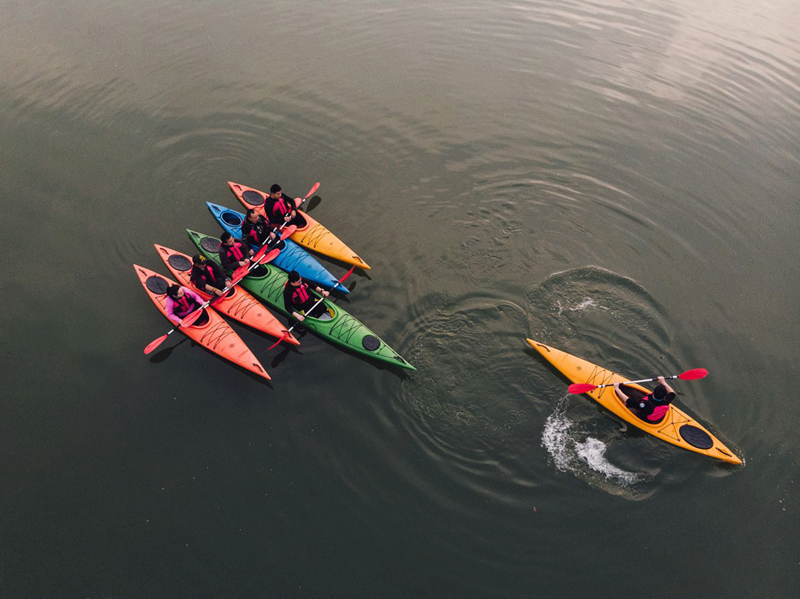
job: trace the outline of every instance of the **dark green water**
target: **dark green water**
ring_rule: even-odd
[[[0,430],[0,597],[599,597],[796,597],[800,592],[800,536],[797,388],[800,327],[800,13],[795,2],[409,2],[362,0],[312,2],[0,2],[0,228],[4,240]],[[170,327],[145,296],[130,264],[166,271],[151,245],[156,242],[190,253],[185,227],[217,234],[206,200],[238,208],[226,180],[264,188],[277,181],[296,196],[321,180],[316,216],[373,266],[343,305],[419,368],[407,374],[381,368],[308,335],[297,352],[266,351],[272,339],[233,325],[274,377],[269,386],[176,335],[151,359],[141,349]],[[566,396],[567,382],[524,344],[529,336],[635,378],[705,366],[712,374],[703,381],[677,384],[680,404],[746,459],[743,467],[728,467],[629,430],[585,397]],[[346,268],[322,259],[337,276]]]

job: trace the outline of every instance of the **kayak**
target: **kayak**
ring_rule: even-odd
[[[277,257],[273,259],[272,264],[287,272],[296,271],[305,279],[327,288],[334,289],[346,295],[350,291],[338,282],[337,278],[333,275],[299,245],[287,238],[284,247]],[[208,209],[223,229],[238,239],[242,238],[241,226],[245,218],[244,214],[207,201]],[[259,249],[257,245],[250,244],[253,249]]]
[[[242,323],[275,337],[281,338],[286,328],[271,312],[240,286],[236,286],[224,297],[213,304],[214,309]],[[205,301],[211,298],[210,294],[197,288],[191,280],[192,261],[189,256],[180,252],[155,244],[158,253],[168,268],[181,284],[193,290]],[[299,341],[291,334],[285,340],[288,344],[299,345]]]
[[[363,269],[370,269],[370,266],[338,238],[325,227],[304,211],[301,216],[306,220],[306,225],[295,232],[291,237],[297,243],[309,249],[349,264],[355,265]],[[266,217],[264,203],[268,194],[259,190],[229,181],[228,185],[239,200],[247,208],[255,208],[258,213]],[[295,202],[299,205],[301,198],[296,198]]]
[[[733,464],[741,464],[742,460],[698,422],[672,404],[664,418],[658,423],[649,423],[641,419],[628,409],[615,393],[613,387],[609,386],[593,390],[587,393],[595,401],[628,423],[662,440],[682,448]],[[567,378],[574,383],[586,383],[599,385],[617,382],[625,384],[629,380],[613,372],[600,367],[580,358],[527,338],[527,342]],[[630,386],[645,393],[651,392],[637,383]]]
[[[412,370],[417,370],[363,324],[345,310],[328,299],[323,300],[327,313],[320,318],[306,317],[302,325],[325,339],[362,355],[377,359],[400,367]],[[275,309],[288,316],[283,299],[283,290],[288,281],[286,273],[270,264],[264,266],[267,272],[262,276],[249,275],[242,280],[241,285]],[[218,261],[219,239],[187,229],[188,237],[206,257]]]
[[[191,339],[216,354],[270,381],[272,379],[247,346],[220,315],[211,308],[205,308],[210,320],[204,324],[182,327],[178,329]],[[166,289],[175,282],[153,271],[134,264],[134,268],[140,280],[148,295],[162,314],[166,317]]]

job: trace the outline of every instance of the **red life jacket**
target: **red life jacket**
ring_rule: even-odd
[[[226,253],[229,258],[232,253],[237,262],[243,260],[244,254],[241,248],[243,244],[236,242],[231,246],[224,245]]]
[[[292,300],[293,304],[301,306],[307,302],[311,298],[308,288],[308,286],[304,281],[301,285],[293,289],[292,294]]]
[[[282,197],[274,201],[272,208],[273,213],[279,213],[283,216],[290,213],[294,208],[293,204],[291,207],[284,196],[280,196]]]
[[[195,310],[198,306],[194,300],[185,291],[183,296],[179,298],[172,298],[178,308],[174,312],[181,318],[182,318]]]
[[[670,406],[669,404],[665,405],[657,405],[651,414],[647,416],[647,420],[651,422],[657,422],[661,420],[666,414],[669,410]]]

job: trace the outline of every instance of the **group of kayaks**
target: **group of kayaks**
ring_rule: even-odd
[[[228,295],[218,299],[206,310],[210,318],[204,324],[181,327],[182,332],[197,343],[226,359],[266,379],[272,378],[253,353],[220,314],[274,337],[289,345],[299,345],[299,341],[266,306],[288,317],[283,298],[289,272],[296,271],[306,280],[341,294],[346,294],[350,291],[306,250],[311,250],[333,259],[365,270],[371,268],[363,259],[326,228],[307,213],[302,212],[305,223],[284,240],[285,245],[258,274],[249,273]],[[592,399],[624,421],[668,443],[732,464],[741,464],[742,460],[702,425],[673,404],[658,423],[646,422],[633,413],[615,394],[611,383],[626,383],[645,394],[649,391],[640,385],[628,383],[628,379],[578,357],[531,339],[526,342],[572,382],[595,388],[587,393]],[[334,302],[331,297],[321,299],[327,311],[318,318],[306,316],[303,326],[321,337],[352,351],[406,369],[416,369],[362,323]],[[156,244],[158,254],[179,284],[192,290],[205,301],[211,298],[195,286],[191,280],[192,258],[187,254]],[[134,265],[142,285],[158,309],[166,316],[166,290],[176,281],[138,265]],[[208,201],[207,207],[223,231],[240,240],[245,214]],[[254,209],[263,216],[267,193],[230,181],[229,186],[239,201],[248,209]],[[189,239],[200,254],[219,263],[220,238],[187,229]]]
[[[206,308],[209,319],[204,324],[179,327],[180,331],[199,344],[226,359],[266,379],[272,379],[253,353],[220,314],[293,345],[299,345],[299,341],[266,306],[288,316],[283,299],[283,291],[290,271],[297,271],[303,279],[340,294],[348,294],[349,290],[306,250],[311,250],[343,263],[366,270],[370,268],[365,261],[325,227],[307,213],[302,212],[304,224],[283,241],[285,245],[270,262],[249,274],[225,296],[214,301],[213,305]],[[318,318],[307,316],[301,325],[321,337],[356,353],[407,369],[416,369],[361,322],[333,301],[332,296],[321,299],[327,311]],[[156,243],[155,248],[175,280],[138,265],[134,267],[145,290],[158,309],[166,316],[166,293],[169,286],[177,283],[192,290],[205,301],[210,299],[209,295],[195,286],[190,279],[192,261],[191,256]],[[239,239],[245,214],[209,202],[207,207],[221,228]],[[237,183],[229,182],[229,187],[243,205],[264,215],[264,204],[268,194]],[[186,229],[189,237],[197,252],[219,263],[220,238]]]

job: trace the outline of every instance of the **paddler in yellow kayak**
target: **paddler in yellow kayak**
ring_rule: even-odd
[[[645,394],[634,388],[617,382],[613,383],[614,390],[618,398],[625,403],[626,407],[638,417],[646,422],[653,424],[657,423],[664,419],[675,396],[675,392],[667,383],[663,376],[657,377],[658,384],[651,393]]]
[[[283,194],[281,186],[276,183],[271,186],[269,195],[266,199],[264,205],[264,209],[268,219],[271,224],[276,227],[280,227],[284,222],[288,225],[295,225],[300,229],[306,226],[306,221],[296,207],[297,203],[294,199]]]

